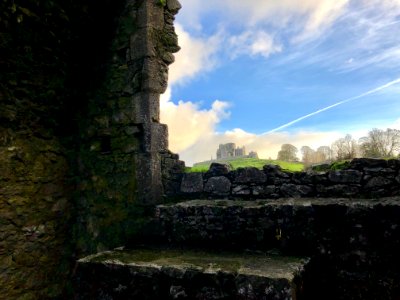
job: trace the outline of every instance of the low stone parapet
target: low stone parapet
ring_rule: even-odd
[[[178,195],[184,198],[226,198],[230,199],[265,198],[300,197],[340,197],[353,198],[384,197],[400,195],[400,160],[393,159],[389,160],[360,158],[352,160],[345,169],[320,172],[313,171],[297,172],[288,172],[275,165],[265,165],[262,170],[252,167],[230,170],[229,166],[213,163],[208,171],[204,173],[187,173],[183,175]]]

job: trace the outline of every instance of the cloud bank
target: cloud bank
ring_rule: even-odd
[[[203,72],[213,69],[216,65],[217,61],[215,56],[221,42],[221,37],[219,33],[207,38],[198,38],[191,36],[179,23],[175,23],[175,27],[181,49],[178,53],[175,54],[175,61],[170,68],[169,75],[169,84],[171,85],[184,83]]]

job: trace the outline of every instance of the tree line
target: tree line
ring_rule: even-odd
[[[308,146],[302,146],[300,150],[302,156],[301,161],[307,166],[314,164],[350,159],[358,157],[375,158],[387,158],[400,157],[400,130],[389,128],[385,130],[374,128],[368,132],[367,136],[361,138],[357,141],[349,134],[333,142],[331,146],[321,146],[315,150]],[[299,161],[298,154],[299,150],[291,144],[282,144],[280,152],[279,150],[277,160],[293,162]]]

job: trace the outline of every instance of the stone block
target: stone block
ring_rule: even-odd
[[[312,187],[311,187],[307,185],[284,184],[283,184],[280,189],[281,192],[283,196],[288,197],[295,197],[310,196],[313,191]]]
[[[323,184],[328,182],[327,173],[325,172],[317,172],[313,174],[313,182],[316,184]]]
[[[136,191],[132,190],[131,192],[136,195],[138,203],[145,205],[151,205],[155,204],[160,203],[163,195],[163,187],[161,175],[161,161],[159,153],[151,152],[153,153],[141,153],[135,154],[135,177],[131,179],[136,182]]]
[[[366,183],[364,187],[367,189],[376,189],[391,185],[393,182],[393,180],[380,176],[376,177],[373,177]]]
[[[237,186],[233,186],[232,191],[232,195],[236,196],[241,195],[250,195],[251,193],[251,191],[249,187],[245,185],[235,185]]]
[[[168,128],[166,125],[158,123],[152,123],[143,125],[143,141],[142,145],[145,152],[158,152],[167,151],[168,147]]]
[[[373,168],[380,167],[384,168],[388,166],[388,161],[383,159],[362,158],[361,158],[355,158],[350,162],[349,167],[351,169],[361,170],[365,168]]]
[[[185,175],[184,173],[182,180],[180,190],[183,193],[200,193],[204,191],[203,178],[202,173],[186,173]]]
[[[338,171],[332,171],[328,172],[328,178],[331,182],[336,183],[360,183],[362,178],[362,174],[360,171],[354,170],[340,170]]]
[[[179,12],[178,11],[182,8],[182,6],[179,2],[178,0],[167,0],[167,6],[168,10],[175,14]]]
[[[254,167],[249,167],[247,168],[241,168],[237,169],[234,173],[234,178],[233,182],[236,183],[248,183],[246,184],[253,183],[265,183],[267,179],[267,177],[264,172]]]
[[[336,196],[345,197],[352,197],[358,195],[359,195],[361,186],[359,185],[358,185],[357,185],[335,184],[337,185],[330,186],[318,185],[317,188],[317,192],[320,193],[324,194],[324,197]]]
[[[163,94],[165,92],[167,87],[168,81],[168,66],[163,62],[154,58],[145,58],[143,64],[142,74],[141,91],[146,92]]]
[[[294,173],[292,177],[292,181],[297,184],[309,184],[313,183],[314,179],[314,173],[308,172],[296,172],[298,173]]]
[[[140,28],[148,27],[163,28],[164,24],[164,7],[158,4],[158,1],[146,0],[141,2],[142,3],[137,12],[137,26]]]
[[[154,40],[151,37],[147,28],[140,28],[133,33],[130,37],[130,48],[129,55],[130,55],[129,59],[134,61],[143,58],[156,55]]]
[[[263,170],[267,176],[268,177],[275,177],[286,178],[290,178],[291,174],[292,173],[283,172],[280,166],[278,165],[272,165],[271,164],[263,166]]]
[[[141,92],[136,94],[132,97],[132,101],[130,107],[132,108],[129,112],[132,116],[133,123],[142,123],[159,122],[160,118],[160,95],[156,93]]]
[[[231,187],[231,183],[227,177],[223,176],[218,176],[216,177],[212,177],[207,180],[205,187],[205,192],[207,192],[216,195],[229,195]]]
[[[293,299],[299,292],[302,272],[307,260],[305,259],[255,253],[221,253],[209,251],[202,251],[175,249],[160,249],[154,247],[150,249],[142,248],[137,249],[108,251],[87,257],[79,260],[75,280],[76,300],[93,299],[226,299],[265,299],[286,300]]]
[[[204,177],[207,179],[211,177],[220,176],[227,176],[232,169],[233,169],[231,165],[227,163],[223,164],[219,163],[211,163],[211,164],[208,171],[204,174]]]

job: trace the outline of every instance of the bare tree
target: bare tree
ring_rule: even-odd
[[[278,153],[278,160],[289,161],[297,161],[298,159],[296,155],[298,151],[298,149],[294,146],[290,144],[284,144],[281,146],[281,150]]]
[[[332,149],[333,151],[336,155],[336,159],[338,160],[351,159],[356,157],[357,155],[357,150],[358,146],[356,141],[353,139],[351,135],[347,134],[345,137],[337,140],[332,144]]]
[[[315,151],[311,148],[308,146],[302,146],[301,150],[302,156],[302,161],[306,167],[314,163],[314,161]]]
[[[317,156],[316,161],[317,159],[317,163],[325,162],[330,161],[332,160],[333,154],[331,148],[328,146],[320,146],[317,150],[316,154]]]
[[[317,150],[317,151],[314,150],[308,146],[304,146],[301,148],[302,158],[302,162],[307,166],[314,164],[330,161],[332,160],[332,151],[330,147],[328,146],[320,146]]]
[[[364,137],[360,139],[360,147],[362,154],[362,156],[366,157],[377,158],[386,158],[393,157],[399,152],[400,148],[400,130],[394,129],[386,129],[386,131],[376,128],[369,131],[368,136]]]

